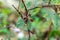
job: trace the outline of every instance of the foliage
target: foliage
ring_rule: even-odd
[[[33,33],[30,33],[31,35],[30,38],[31,40],[36,40],[39,39],[40,40],[40,39],[44,39],[43,35],[44,36],[44,34],[46,31],[51,31],[48,33],[49,36],[48,37],[49,37],[49,40],[54,40],[57,39],[57,38],[54,38],[58,36],[58,39],[60,37],[60,31],[59,30],[60,30],[60,18],[58,12],[56,12],[54,8],[59,8],[59,6],[57,6],[57,5],[60,5],[60,0],[51,0],[51,1],[50,0],[38,0],[36,1],[36,0],[34,1],[34,3],[33,3],[33,0],[31,0],[29,1],[29,0],[27,0],[26,1],[24,0],[25,5],[22,2],[20,2],[19,7],[20,8],[20,11],[19,10],[16,11],[19,13],[20,11],[23,11],[21,13],[22,14],[23,18],[22,17],[19,17],[20,15],[17,17],[16,18],[19,18],[15,21],[15,17],[12,23],[14,23],[15,22],[16,25],[16,27],[22,29],[24,32],[28,32],[29,29],[29,32],[31,31],[31,32],[33,32]],[[8,22],[9,15],[11,14],[12,11],[11,10],[9,7],[6,7],[5,8],[3,7],[3,8],[0,8],[0,27],[3,28],[3,29],[0,30],[0,33],[4,33],[4,34],[7,34],[9,32],[7,29],[7,28],[4,28],[4,25],[5,27],[9,24],[12,24]],[[25,15],[24,12],[31,14],[28,16],[28,20],[27,23],[25,22],[24,18],[25,18]],[[51,25],[50,25],[52,21],[52,28],[49,30],[49,29]],[[27,40],[28,38],[24,38],[20,40],[25,40],[25,39]],[[47,7],[43,7],[43,5],[45,6],[45,4],[48,5]],[[0,2],[0,5],[3,5],[2,2]],[[50,2],[50,4],[46,4]],[[49,6],[49,5],[52,5],[52,6]],[[35,6],[36,8],[34,8]],[[15,11],[13,13],[15,13]],[[59,10],[56,10],[59,11]],[[41,1],[41,3],[40,2]],[[12,9],[12,10],[14,10]],[[29,35],[27,34],[27,35]],[[55,5],[56,5],[56,6]],[[1,6],[0,6],[1,7]],[[25,7],[26,6],[26,7]],[[32,8],[32,9],[31,8]],[[6,26],[5,26],[6,25]],[[10,34],[9,35],[10,35]]]

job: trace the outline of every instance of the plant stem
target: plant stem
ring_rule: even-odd
[[[52,7],[52,8],[57,6],[59,9],[60,7],[59,8],[60,5],[43,5],[39,7],[33,7],[35,8],[28,9],[28,11],[33,10],[37,8],[41,8],[48,7]]]
[[[20,11],[13,5],[12,5],[18,13],[18,15],[19,13],[21,17],[23,20],[23,17]]]
[[[25,20],[26,25],[28,22],[28,18],[29,14],[28,16],[28,11],[26,6],[23,0],[22,1],[22,2],[25,8],[25,17],[26,15]],[[29,36],[28,40],[30,40],[30,31],[28,26],[28,32]]]
[[[28,16],[28,11],[26,6],[23,0],[22,0],[23,6],[24,4],[26,16]]]

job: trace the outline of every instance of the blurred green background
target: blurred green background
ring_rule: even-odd
[[[13,9],[15,8],[11,5],[14,5],[19,11],[20,9],[20,11],[24,18],[25,16],[25,8],[21,0],[0,0],[0,36],[1,34],[0,39],[0,40],[4,39],[2,40],[28,40],[28,27],[30,31],[31,30],[34,34],[30,33],[30,40],[60,40],[60,0],[24,0],[24,2],[27,8],[28,12],[31,16],[28,17],[29,20],[28,21],[27,26],[24,21],[20,16],[16,10],[17,9]],[[33,21],[32,23],[30,20],[31,18]],[[19,32],[14,32],[18,30],[19,30]],[[48,5],[47,7],[42,7],[45,6]],[[19,35],[21,36],[18,36]]]

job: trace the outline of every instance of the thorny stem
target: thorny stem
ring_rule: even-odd
[[[21,17],[23,20],[23,17],[19,10],[13,5],[12,5],[16,10],[18,13],[18,15],[19,13]]]
[[[24,18],[25,20],[26,25],[28,22],[28,11],[26,6],[23,0],[22,1],[22,2],[25,8],[25,15],[26,17]],[[30,29],[28,27],[28,32],[29,36],[28,40],[30,40]]]

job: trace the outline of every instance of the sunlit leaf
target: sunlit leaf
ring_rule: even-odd
[[[36,8],[36,9],[30,11],[31,15],[32,16],[36,15],[40,10],[40,8]]]
[[[44,31],[48,30],[49,26],[50,28],[51,20],[49,20],[45,22],[40,22],[40,31],[42,32],[46,32]]]
[[[9,32],[7,29],[8,28],[2,28],[4,29],[0,29],[0,33],[1,33],[5,34]]]
[[[11,10],[8,8],[4,8],[6,9],[2,9],[2,13],[6,14],[10,14]]]

